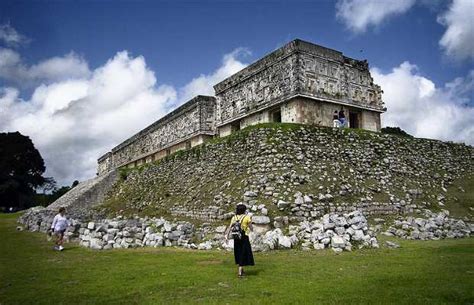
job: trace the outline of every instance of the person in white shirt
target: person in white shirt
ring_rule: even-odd
[[[69,224],[69,222],[65,216],[65,210],[64,206],[59,208],[59,213],[55,216],[52,223],[51,228],[52,233],[56,236],[55,246],[54,249],[60,251],[61,251],[65,248],[61,245],[63,244],[63,240],[64,234]]]

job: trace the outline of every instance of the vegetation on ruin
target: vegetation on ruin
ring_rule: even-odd
[[[403,130],[399,127],[385,127],[381,129],[381,132],[387,134],[391,134],[400,136],[413,138],[413,136],[409,134],[405,131]]]
[[[447,193],[449,199],[444,207],[449,210],[452,216],[461,218],[474,213],[474,174],[471,174],[455,181],[452,185],[448,187],[448,191]]]
[[[413,203],[422,205],[433,210],[439,210],[437,198],[441,192],[441,180],[451,182],[457,173],[453,172],[452,164],[464,163],[466,174],[471,173],[472,161],[464,156],[469,153],[465,146],[458,144],[384,134],[357,129],[336,130],[332,128],[285,123],[269,123],[251,126],[224,138],[216,138],[205,144],[186,151],[180,151],[161,160],[132,169],[120,169],[120,180],[111,191],[103,206],[98,209],[107,216],[121,215],[159,216],[170,217],[170,207],[183,206],[191,209],[217,205],[228,211],[232,211],[236,203],[242,200],[243,193],[247,190],[256,188],[257,175],[269,173],[250,172],[254,169],[259,170],[260,163],[255,164],[254,159],[265,157],[265,149],[270,149],[275,152],[268,163],[272,163],[278,155],[288,162],[292,162],[292,167],[285,170],[280,167],[270,172],[276,176],[281,176],[289,172],[308,177],[306,182],[296,185],[287,180],[280,190],[289,191],[287,195],[280,194],[279,198],[292,202],[294,193],[313,194],[316,198],[318,194],[330,188],[334,197],[332,201],[335,205],[343,203],[358,203],[362,197],[367,197],[376,202],[389,202],[394,198],[398,200],[405,200],[409,189],[422,189],[422,193],[413,198]],[[303,153],[308,153],[314,146],[322,145],[321,157],[312,158],[311,164],[315,167],[308,169],[304,163],[296,161],[293,148],[300,148]],[[383,175],[367,174],[367,167],[374,172],[391,168],[391,164],[383,165],[384,158],[396,158],[399,168],[389,174],[390,191],[382,189]],[[271,217],[283,215],[275,206],[275,197],[264,196],[261,192],[257,200],[258,204],[265,204]],[[445,194],[445,204],[460,207],[465,216],[468,211],[465,204],[457,202],[463,199],[463,194],[456,196],[453,192]],[[341,147],[342,158],[349,156],[349,160],[343,161],[329,155],[328,138]],[[310,137],[322,139],[323,143],[313,142],[298,143],[303,129]],[[350,184],[355,190],[343,196],[338,196],[339,188],[342,184]],[[365,154],[370,152],[378,157],[370,159],[370,164],[364,163]],[[408,175],[404,172],[404,168],[411,170],[416,166],[421,172]],[[253,146],[257,141],[260,146],[260,151],[256,153]],[[444,153],[448,149],[450,160],[445,160]],[[283,142],[287,139],[294,142],[293,146]],[[462,176],[461,180],[472,181],[472,178]],[[319,179],[322,174],[327,174],[324,180]],[[362,179],[356,179],[355,175],[363,175]],[[448,187],[456,192],[456,186]],[[335,161],[339,163],[336,170],[334,165]],[[350,172],[350,166],[357,171]],[[420,158],[420,152],[426,155]],[[400,153],[394,154],[396,148]],[[271,183],[275,185],[276,177]],[[355,158],[350,157],[353,152]],[[220,199],[216,202],[217,195]],[[346,152],[344,146],[348,147]]]
[[[96,251],[68,243],[64,252],[55,252],[44,234],[15,231],[17,214],[0,215],[0,234],[2,241],[0,248],[0,304],[241,304],[243,299],[255,304],[472,304],[474,300],[474,243],[472,238],[434,241],[413,241],[377,236],[382,249],[363,249],[336,254],[331,250],[312,251],[280,250],[255,254],[257,266],[247,269],[248,277],[237,279],[232,253],[216,250],[202,251],[173,248],[143,248],[120,250]],[[306,164],[295,162],[297,155],[286,147],[310,152],[315,143],[306,144],[302,126],[295,124],[265,124],[250,127],[225,138],[219,138],[188,151],[179,152],[159,161],[136,168],[120,170],[120,182],[115,185],[101,211],[110,214],[162,216],[181,220],[169,214],[169,209],[177,205],[200,208],[215,204],[231,212],[246,190],[256,188],[261,172],[256,172],[261,162],[250,163],[272,149],[292,165],[293,174],[310,177],[303,183],[286,182],[282,190],[290,190],[284,198],[291,198],[294,192],[317,195],[318,191],[330,188],[335,197],[331,203],[337,205],[343,202],[357,203],[361,196],[371,196],[374,202],[388,202],[390,198],[407,199],[409,189],[421,189],[422,193],[413,198],[413,202],[433,210],[449,209],[454,217],[471,217],[474,206],[474,178],[471,159],[462,159],[472,151],[462,145],[354,130],[336,131],[330,128],[304,127],[305,131],[327,143],[326,134],[351,147],[351,151],[359,155],[352,160],[352,172],[346,166],[335,166],[329,149],[309,163],[317,165],[308,170]],[[264,197],[261,190],[256,203],[266,205],[272,218],[290,213],[276,209],[273,197]],[[373,170],[381,172],[396,165],[400,167],[391,172],[389,183],[393,184],[389,192],[381,183],[382,178],[369,172]],[[350,182],[354,191],[342,197],[337,196],[341,181]],[[383,150],[383,145],[407,152],[406,156]],[[392,249],[385,247],[385,240],[396,241],[402,248]],[[365,159],[370,149],[377,157],[360,164],[360,158]],[[249,147],[257,142],[265,147],[256,152]],[[385,228],[398,216],[385,216]],[[285,175],[285,170],[278,168],[274,172],[278,176]],[[292,134],[290,146],[284,142],[288,134]],[[445,198],[442,206],[437,199],[441,193]],[[369,223],[374,224],[376,215],[369,215]],[[183,219],[197,224],[202,221],[190,218]],[[263,159],[272,168],[275,161]],[[391,158],[390,163],[385,165],[384,158]],[[465,170],[457,176],[459,168]]]
[[[222,251],[196,251],[168,248],[146,248],[122,250],[95,251],[68,243],[64,252],[55,252],[44,234],[15,231],[17,214],[1,214],[0,219],[0,234],[3,243],[0,249],[0,303],[5,304],[216,304],[242,304],[243,299],[248,300],[253,304],[472,304],[474,300],[474,245],[473,238],[436,241],[416,241],[396,240],[402,247],[397,249],[366,249],[337,255],[330,250],[318,251],[276,251],[256,254],[256,266],[248,269],[245,279],[237,279],[232,254]]]

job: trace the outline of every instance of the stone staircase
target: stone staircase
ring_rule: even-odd
[[[47,207],[46,210],[56,211],[61,207],[65,207],[68,217],[78,219],[82,219],[91,217],[93,212],[91,208],[100,204],[107,192],[117,180],[118,175],[116,170],[115,170],[108,173],[82,182],[59,198]]]

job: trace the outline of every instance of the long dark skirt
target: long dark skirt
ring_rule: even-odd
[[[245,235],[239,240],[234,239],[234,251],[235,263],[240,266],[249,266],[249,265],[253,266],[254,264],[254,260],[249,238],[249,237]]]

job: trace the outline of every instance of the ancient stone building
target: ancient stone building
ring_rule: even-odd
[[[382,92],[380,86],[374,84],[368,68],[368,63],[346,57],[340,52],[300,40],[294,40],[219,83],[214,86],[216,97],[204,96],[197,96],[180,107],[117,146],[98,159],[98,173],[102,174],[119,167],[132,167],[157,160],[173,152],[198,145],[215,135],[226,136],[232,132],[254,124],[270,122],[284,122],[310,124],[322,126],[333,126],[333,111],[344,110],[348,121],[348,127],[379,131],[381,126],[380,114],[385,111],[381,96]]]
[[[220,136],[224,136],[235,130],[257,123],[272,122],[289,122],[329,126],[333,125],[333,111],[344,109],[349,122],[349,127],[366,129],[374,131],[380,131],[380,114],[385,110],[381,97],[382,92],[379,86],[374,84],[368,68],[368,61],[360,61],[346,57],[340,52],[299,40],[295,40],[282,47],[214,86],[217,100],[217,128]]]

